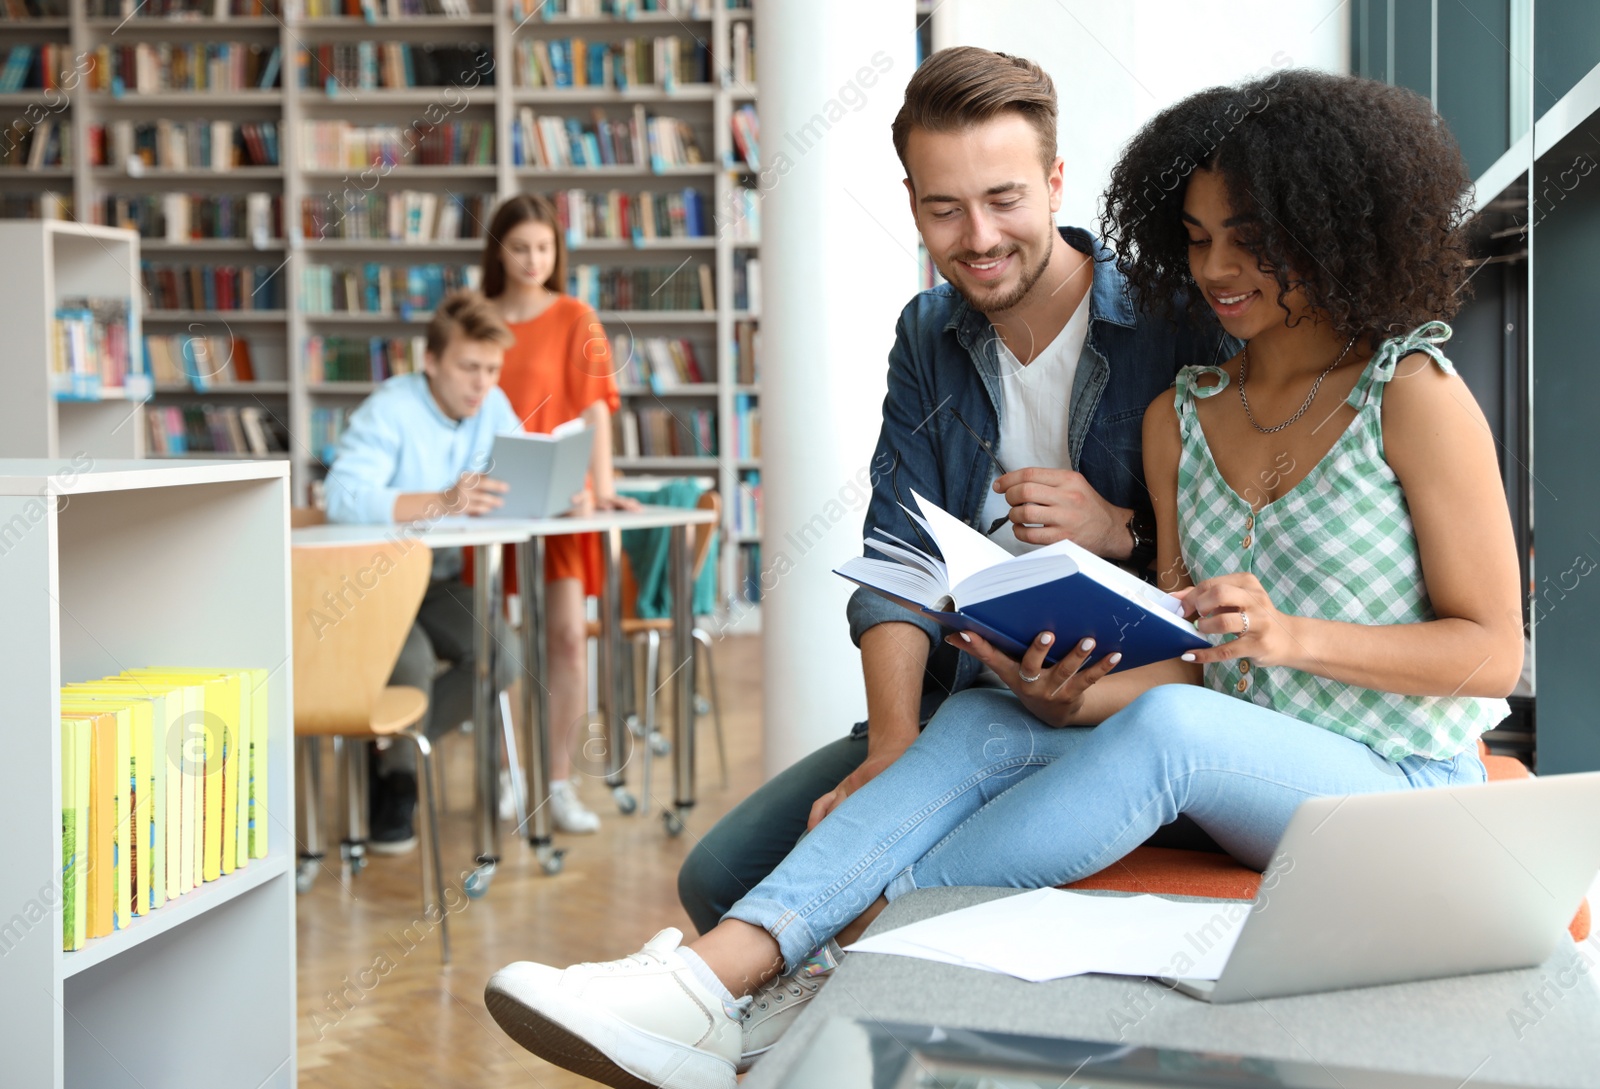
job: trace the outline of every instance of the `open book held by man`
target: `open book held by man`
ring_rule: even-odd
[[[1020,659],[1039,631],[1067,634],[1045,658],[1051,665],[1085,636],[1094,637],[1097,654],[1090,661],[1120,651],[1123,656],[1116,669],[1135,668],[1211,645],[1183,615],[1182,602],[1066,539],[1016,557],[914,491],[918,513],[905,508],[915,524],[929,536],[938,556],[883,531],[864,543],[887,558],[857,557],[844,562],[835,573],[925,615],[951,630],[976,632],[1007,654]]]

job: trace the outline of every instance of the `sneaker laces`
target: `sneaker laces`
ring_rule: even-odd
[[[774,978],[751,995],[752,1001],[742,1015],[747,1018],[757,1011],[765,1011],[772,1005],[784,1002],[789,998],[802,999],[809,993],[813,995],[820,989],[823,977],[811,977],[804,975],[802,971],[791,975]]]
[[[831,939],[803,959],[793,972],[773,979],[752,994],[750,1005],[746,1007],[743,1015],[746,1019],[757,1012],[792,999],[801,1000],[815,995],[838,964],[843,954]]]

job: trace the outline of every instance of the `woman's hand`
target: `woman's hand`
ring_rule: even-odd
[[[1048,726],[1063,726],[1071,724],[1082,707],[1084,695],[1092,685],[1111,671],[1121,660],[1121,653],[1112,653],[1087,669],[1081,668],[1094,647],[1094,639],[1083,639],[1053,667],[1045,667],[1045,656],[1056,639],[1052,633],[1040,633],[1019,662],[999,651],[975,633],[963,632],[945,637],[947,643],[977,658],[992,669],[1019,698],[1027,709]]]
[[[586,488],[572,496],[570,509],[565,513],[566,517],[583,518],[590,517],[596,509],[596,500],[593,492]]]
[[[619,511],[638,511],[641,507],[640,501],[631,497],[617,494],[596,495],[594,499],[595,510],[604,511],[610,510]]]
[[[1247,573],[1236,573],[1205,580],[1174,593],[1184,604],[1185,616],[1197,619],[1196,627],[1203,634],[1236,634],[1235,638],[1208,649],[1183,654],[1183,660],[1205,664],[1248,657],[1256,665],[1295,665],[1302,656],[1302,645],[1292,629],[1297,617],[1279,612],[1255,575]]]

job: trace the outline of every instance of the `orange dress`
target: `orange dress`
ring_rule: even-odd
[[[507,350],[499,383],[527,431],[545,433],[578,416],[595,402],[604,402],[613,414],[621,407],[610,343],[593,309],[568,295],[558,295],[545,311],[530,321],[509,324],[516,343]],[[546,544],[546,580],[581,578],[588,596],[602,593],[602,572],[599,535],[590,534],[549,537]],[[508,581],[508,591],[515,589],[514,579]]]

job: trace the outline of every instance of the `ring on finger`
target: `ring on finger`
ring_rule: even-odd
[[[1031,676],[1025,674],[1019,669],[1018,674],[1018,678],[1024,683],[1030,684],[1039,681],[1042,676],[1042,672]]]
[[[1241,621],[1241,636],[1248,634],[1250,628],[1248,615],[1247,611],[1241,610],[1239,614]]]

